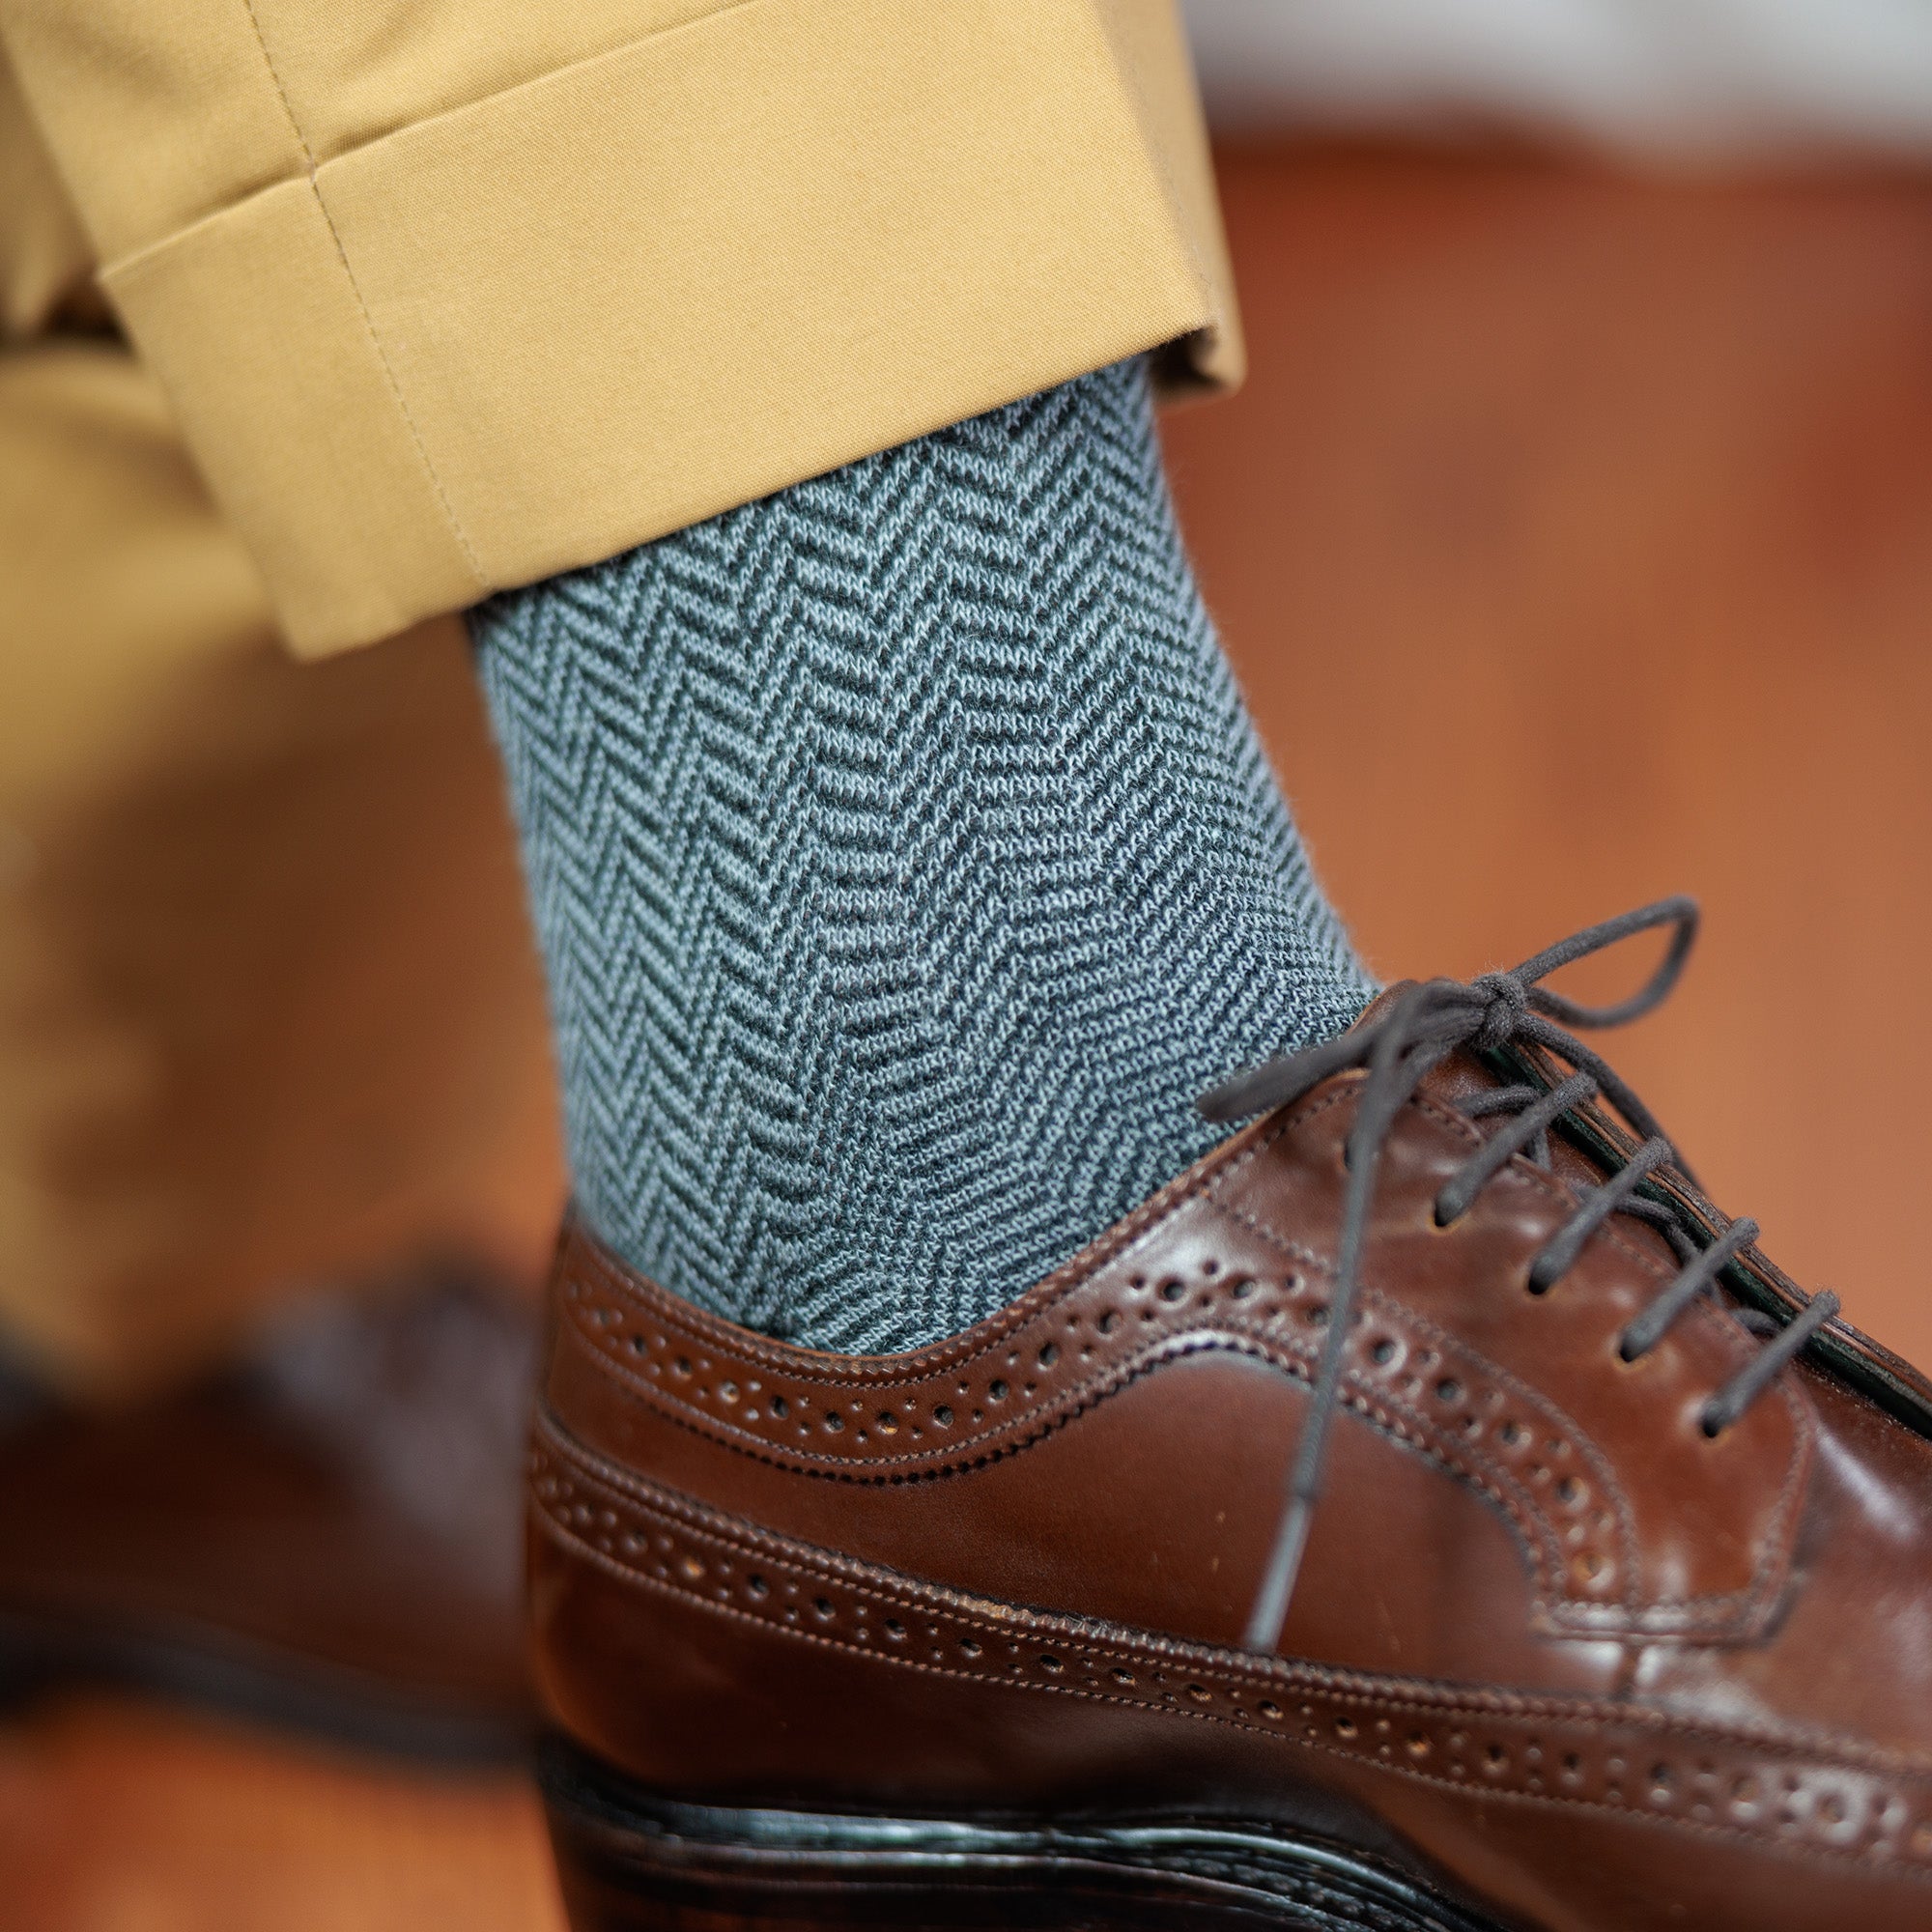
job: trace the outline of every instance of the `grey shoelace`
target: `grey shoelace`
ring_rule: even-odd
[[[1206,1118],[1224,1122],[1292,1103],[1339,1071],[1367,1068],[1346,1151],[1349,1175],[1329,1312],[1309,1412],[1293,1463],[1285,1510],[1244,1639],[1253,1650],[1272,1650],[1278,1643],[1321,1490],[1381,1147],[1396,1119],[1430,1071],[1460,1048],[1494,1053],[1515,1043],[1543,1048],[1574,1070],[1554,1087],[1512,1084],[1460,1101],[1465,1118],[1513,1115],[1442,1186],[1434,1205],[1438,1225],[1449,1226],[1467,1210],[1484,1185],[1519,1153],[1549,1166],[1549,1131],[1567,1113],[1599,1096],[1613,1107],[1642,1142],[1626,1163],[1579,1196],[1575,1212],[1532,1260],[1525,1285],[1533,1295],[1548,1293],[1574,1266],[1589,1239],[1612,1213],[1634,1217],[1659,1230],[1682,1263],[1680,1274],[1625,1328],[1619,1347],[1627,1362],[1646,1354],[1760,1231],[1748,1218],[1735,1221],[1706,1244],[1666,1199],[1637,1191],[1665,1163],[1690,1176],[1646,1106],[1604,1060],[1565,1029],[1619,1027],[1654,1009],[1673,989],[1695,938],[1696,903],[1680,895],[1577,932],[1507,972],[1486,974],[1468,983],[1442,979],[1401,988],[1375,1018],[1334,1040],[1264,1064],[1214,1089],[1198,1102]],[[1587,1008],[1539,984],[1551,972],[1660,925],[1673,929],[1666,955],[1637,993],[1610,1007]],[[1734,1424],[1840,1306],[1836,1295],[1822,1292],[1705,1403],[1701,1426],[1714,1437]]]

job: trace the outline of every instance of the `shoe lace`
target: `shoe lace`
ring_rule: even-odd
[[[1665,1165],[1693,1179],[1645,1104],[1611,1067],[1569,1030],[1620,1027],[1655,1009],[1676,985],[1695,937],[1699,913],[1693,900],[1676,895],[1579,931],[1514,968],[1463,982],[1444,979],[1399,987],[1376,1016],[1340,1037],[1255,1066],[1204,1094],[1198,1104],[1208,1120],[1230,1122],[1293,1103],[1340,1071],[1367,1069],[1345,1150],[1348,1177],[1328,1317],[1310,1406],[1292,1464],[1284,1511],[1244,1638],[1250,1649],[1277,1647],[1320,1495],[1382,1146],[1397,1118],[1428,1074],[1460,1048],[1494,1056],[1513,1046],[1540,1048],[1573,1070],[1554,1085],[1510,1084],[1455,1102],[1465,1119],[1511,1116],[1441,1186],[1434,1206],[1437,1225],[1448,1227],[1465,1213],[1487,1182],[1520,1153],[1548,1169],[1550,1129],[1589,1101],[1607,1100],[1638,1138],[1637,1149],[1598,1185],[1582,1190],[1573,1213],[1532,1259],[1526,1286],[1539,1296],[1556,1286],[1575,1264],[1591,1237],[1614,1213],[1644,1221],[1670,1242],[1681,1271],[1624,1329],[1618,1345],[1626,1362],[1647,1354],[1759,1233],[1756,1222],[1741,1218],[1708,1240],[1661,1191],[1639,1192],[1647,1179]],[[1540,984],[1549,974],[1648,930],[1668,926],[1672,935],[1663,958],[1638,991],[1610,1007],[1585,1007]],[[1740,1419],[1784,1367],[1839,1310],[1837,1296],[1822,1292],[1705,1403],[1701,1419],[1705,1434],[1716,1437]]]

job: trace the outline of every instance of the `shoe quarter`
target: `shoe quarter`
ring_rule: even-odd
[[[1350,1396],[1384,1429],[1420,1440],[1444,1466],[1490,1496],[1518,1528],[1538,1581],[1537,1621],[1550,1632],[1708,1641],[1746,1641],[1770,1627],[1785,1592],[1815,1444],[1815,1417],[1795,1378],[1784,1377],[1719,1438],[1702,1430],[1703,1405],[1762,1346],[1709,1296],[1693,1304],[1648,1355],[1626,1363],[1617,1346],[1627,1325],[1664,1290],[1676,1271],[1666,1247],[1649,1230],[1614,1219],[1594,1234],[1567,1275],[1543,1293],[1530,1292],[1531,1262],[1576,1210],[1576,1194],[1558,1176],[1520,1158],[1509,1162],[1455,1224],[1439,1226],[1434,1205],[1443,1185],[1480,1144],[1474,1127],[1427,1094],[1406,1107],[1381,1151],[1356,1321],[1346,1347]],[[1267,1248],[1328,1282],[1346,1176],[1343,1151],[1357,1082],[1343,1079],[1273,1127],[1217,1176],[1212,1192],[1219,1210]]]
[[[752,1520],[932,1578],[1215,1641],[1236,1630],[1263,1560],[1322,1339],[1353,1081],[1341,1080],[1293,1112],[1247,1130],[1004,1314],[937,1348],[890,1358],[844,1358],[760,1341],[616,1271],[584,1240],[566,1235],[549,1383],[552,1409],[590,1446]],[[1516,1162],[1454,1229],[1434,1226],[1433,1195],[1472,1145],[1472,1130],[1438,1104],[1411,1107],[1388,1142],[1345,1376],[1349,1452],[1339,1460],[1303,1584],[1309,1614],[1329,1632],[1371,1615],[1419,1632],[1467,1628],[1468,1674],[1492,1675],[1508,1662],[1477,1627],[1514,1628],[1517,1665],[1534,1681],[1595,1679],[1621,1638],[1743,1639],[1765,1627],[1784,1587],[1810,1444],[1803,1396],[1776,1390],[1722,1442],[1702,1439],[1695,1410],[1749,1345],[1717,1310],[1695,1311],[1637,1372],[1614,1362],[1614,1335],[1668,1270],[1607,1229],[1557,1291],[1533,1299],[1517,1284],[1572,1205],[1548,1176]]]

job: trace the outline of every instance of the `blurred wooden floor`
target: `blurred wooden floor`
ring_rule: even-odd
[[[88,1702],[0,1730],[0,1924],[9,1932],[565,1932],[536,1801],[523,1778],[509,1775],[438,1777],[384,1768],[174,1713]]]
[[[1921,1096],[1932,1090],[1932,1013],[1918,1001],[1932,922],[1932,183],[1867,181],[1710,187],[1629,181],[1533,161],[1302,154],[1228,156],[1224,183],[1255,367],[1241,398],[1173,418],[1169,435],[1184,518],[1208,591],[1327,881],[1381,972],[1469,971],[1517,958],[1576,924],[1679,887],[1703,896],[1710,924],[1674,1009],[1612,1049],[1728,1206],[1763,1220],[1773,1248],[1801,1278],[1840,1288],[1856,1320],[1932,1362],[1932,1318],[1917,1277]],[[178,1718],[90,1704],[0,1731],[0,1923],[11,1932],[559,1932],[534,1807],[521,1784],[387,1775]]]

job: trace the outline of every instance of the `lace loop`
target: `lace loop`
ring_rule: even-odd
[[[1639,1316],[1627,1325],[1618,1344],[1624,1360],[1634,1363],[1652,1350],[1690,1303],[1711,1284],[1727,1262],[1758,1236],[1758,1225],[1747,1217],[1732,1223],[1722,1236],[1690,1261],[1671,1284]]]
[[[1707,1436],[1717,1437],[1739,1420],[1783,1367],[1805,1347],[1813,1336],[1839,1312],[1840,1302],[1837,1294],[1826,1290],[1813,1296],[1804,1311],[1716,1393],[1701,1413],[1701,1425]]]
[[[1244,1638],[1257,1651],[1277,1647],[1319,1499],[1382,1147],[1398,1117],[1432,1069],[1460,1048],[1492,1053],[1527,1044],[1568,1065],[1571,1073],[1552,1087],[1513,1084],[1469,1096],[1460,1109],[1470,1120],[1510,1112],[1517,1118],[1488,1138],[1437,1193],[1435,1216],[1444,1227],[1456,1221],[1509,1160],[1525,1152],[1547,1167],[1549,1132],[1563,1118],[1600,1095],[1642,1142],[1633,1156],[1578,1198],[1575,1211],[1532,1262],[1530,1287],[1540,1293],[1558,1284],[1612,1213],[1637,1218],[1665,1236],[1683,1265],[1675,1280],[1625,1329],[1620,1345],[1631,1361],[1649,1351],[1758,1234],[1756,1223],[1741,1219],[1707,1243],[1666,1201],[1638,1192],[1647,1179],[1668,1165],[1690,1176],[1651,1113],[1612,1067],[1566,1029],[1619,1027],[1653,1010],[1674,989],[1694,941],[1699,915],[1693,901],[1678,895],[1586,928],[1507,972],[1490,972],[1467,983],[1445,980],[1405,985],[1389,995],[1381,1010],[1339,1038],[1250,1068],[1204,1094],[1198,1104],[1207,1119],[1226,1122],[1291,1104],[1338,1072],[1365,1070],[1346,1149],[1348,1175],[1328,1315],[1308,1414],[1292,1464],[1284,1512]],[[1609,1006],[1590,1007],[1552,992],[1541,983],[1551,972],[1659,926],[1671,930],[1665,955],[1635,992]],[[1836,1297],[1821,1293],[1708,1401],[1701,1415],[1706,1433],[1716,1435],[1738,1419],[1838,1309]]]
[[[1505,1088],[1499,1094],[1515,1101],[1522,1109],[1511,1124],[1491,1137],[1482,1148],[1438,1192],[1435,1213],[1438,1225],[1448,1226],[1465,1212],[1483,1187],[1515,1155],[1529,1151],[1542,1164],[1548,1161],[1548,1129],[1562,1114],[1595,1096],[1598,1083],[1588,1073],[1577,1073],[1545,1094],[1530,1088]],[[1498,1106],[1463,1110],[1473,1119],[1503,1109]]]
[[[1611,1213],[1625,1207],[1644,1178],[1672,1159],[1672,1146],[1661,1137],[1653,1136],[1609,1179],[1586,1194],[1575,1214],[1532,1261],[1528,1281],[1533,1292],[1543,1293],[1559,1281],[1577,1261],[1585,1244]]]

